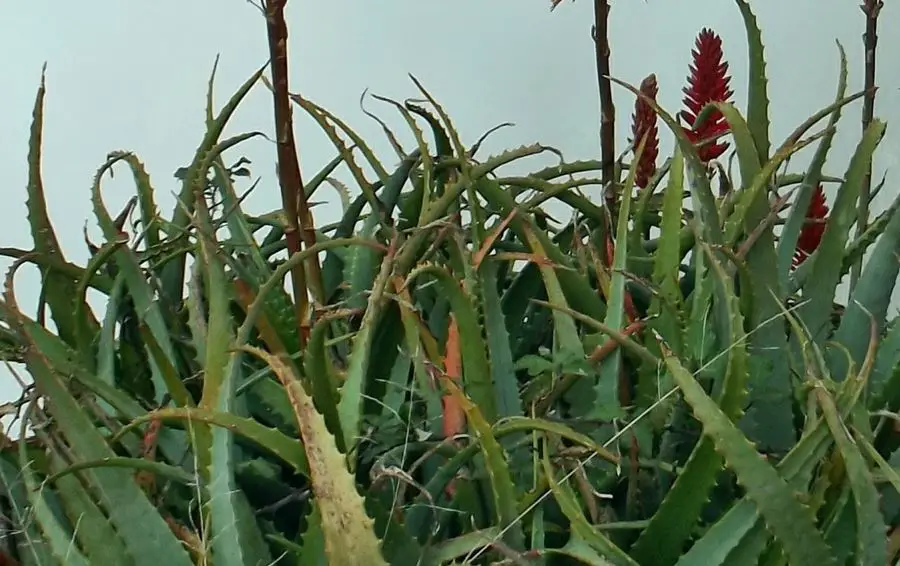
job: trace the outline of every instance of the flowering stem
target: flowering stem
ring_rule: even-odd
[[[866,18],[866,30],[863,37],[865,58],[864,65],[864,86],[866,93],[863,100],[862,119],[862,129],[864,133],[873,120],[874,114],[876,67],[876,51],[878,39],[877,30],[877,24],[880,11],[883,6],[882,0],[863,0],[861,8]],[[872,165],[870,161],[860,189],[857,226],[857,234],[863,234],[867,226],[869,213],[871,189]],[[850,290],[852,291],[860,275],[862,260],[854,263],[851,270]]]
[[[595,19],[593,31],[600,102],[600,133],[602,182],[607,191],[613,189],[615,157],[615,109],[612,97],[611,83],[609,79],[610,73],[610,53],[608,21],[610,6],[608,0],[594,0],[594,13]],[[607,193],[608,198],[611,193]]]
[[[273,104],[277,144],[278,174],[286,225],[284,232],[290,255],[300,252],[302,241],[308,248],[316,244],[313,221],[303,186],[293,129],[288,84],[287,26],[283,15],[287,0],[269,0],[265,5],[272,78]],[[307,322],[309,312],[308,289],[311,283],[314,291],[318,289],[321,278],[318,260],[315,256],[305,265],[299,264],[291,271],[292,288],[295,304],[297,321],[301,344],[305,343],[303,327]]]

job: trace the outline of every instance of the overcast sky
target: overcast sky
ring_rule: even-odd
[[[88,199],[92,177],[111,149],[134,150],[148,167],[164,213],[172,210],[173,171],[189,162],[203,134],[205,90],[216,54],[220,55],[216,92],[219,105],[268,58],[264,22],[258,11],[245,0],[168,0],[117,2],[96,0],[91,2],[0,2],[0,61],[5,80],[0,102],[0,246],[30,247],[24,204],[28,128],[42,64],[48,63],[43,175],[51,215],[70,260],[83,263],[88,255],[81,234],[86,221],[95,240],[99,240]],[[390,166],[396,160],[378,125],[361,112],[358,101],[364,89],[397,99],[419,96],[406,74],[413,73],[446,108],[467,144],[501,121],[517,124],[492,136],[489,150],[539,141],[562,149],[567,159],[595,158],[598,154],[596,78],[590,33],[592,1],[565,2],[549,14],[549,0],[329,0],[321,2],[289,1],[291,87],[345,119],[365,137]],[[773,144],[778,142],[808,116],[833,100],[838,68],[835,39],[843,44],[850,60],[851,89],[862,87],[862,36],[864,21],[856,0],[756,0],[752,3],[762,25],[769,71]],[[678,111],[694,38],[703,26],[715,29],[723,38],[738,103],[745,102],[747,61],[744,26],[734,3],[722,0],[615,0],[611,16],[613,75],[635,84],[652,71],[658,78],[662,105]],[[875,114],[893,123],[876,159],[876,176],[888,173],[888,185],[876,209],[896,195],[900,141],[900,3],[884,3],[878,65],[879,97]],[[230,155],[251,157],[253,173],[263,178],[249,205],[256,213],[278,207],[272,143],[257,138]],[[334,150],[306,117],[295,111],[302,166],[307,178],[334,156]],[[231,124],[229,133],[273,129],[269,95],[262,86],[251,93]],[[840,176],[860,134],[860,105],[846,111],[826,173]],[[38,292],[34,273],[22,271],[17,287],[20,304],[32,314]],[[130,186],[118,177],[104,185],[107,205],[116,210],[130,196]],[[618,121],[625,127],[633,107],[633,97],[616,89]],[[402,122],[384,105],[370,100],[366,107],[389,119],[411,147]],[[5,371],[0,371],[0,401],[14,398],[17,390]],[[321,221],[334,219],[340,207],[335,202],[316,209]],[[619,127],[619,145],[623,144],[628,128]]]

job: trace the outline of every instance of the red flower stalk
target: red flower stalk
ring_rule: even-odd
[[[646,141],[639,161],[633,162],[631,166],[636,169],[635,178],[635,185],[641,188],[645,188],[656,171],[656,161],[659,150],[659,141],[657,125],[657,114],[644,98],[638,97],[635,104],[635,111],[632,117],[632,141],[635,153],[642,139],[646,136]],[[655,101],[658,91],[658,86],[655,74],[651,74],[643,80],[640,86],[640,92],[648,98]]]
[[[704,28],[697,37],[687,86],[683,90],[685,97],[683,101],[687,109],[680,113],[689,126],[683,129],[690,140],[695,144],[731,131],[728,124],[721,113],[716,110],[704,120],[702,124],[695,124],[697,117],[705,105],[711,102],[728,101],[734,92],[729,88],[730,79],[727,62],[723,61],[722,40],[714,31]],[[711,141],[698,147],[698,154],[704,163],[721,156],[729,145],[725,142]]]
[[[806,219],[799,235],[793,261],[793,268],[797,267],[816,251],[821,242],[826,227],[827,217],[829,210],[821,183],[814,190],[807,210]]]

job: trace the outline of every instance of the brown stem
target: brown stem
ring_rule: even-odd
[[[874,115],[876,70],[877,26],[878,18],[883,4],[882,0],[863,0],[861,8],[866,18],[866,30],[863,37],[864,47],[864,86],[866,93],[863,99],[862,120],[862,129],[864,133],[873,120]],[[857,226],[857,233],[862,234],[867,226],[869,214],[871,191],[872,163],[869,162],[860,191]],[[851,291],[860,275],[862,262],[858,261],[852,266],[851,275]]]
[[[307,248],[314,246],[316,240],[313,221],[303,187],[293,130],[288,84],[287,27],[284,17],[284,10],[287,0],[269,0],[265,5],[272,80],[273,104],[276,134],[278,165],[278,176],[285,219],[285,235],[288,251],[292,255],[301,251],[301,240]],[[298,264],[291,272],[292,286],[301,345],[305,343],[306,333],[309,317],[309,304],[307,288],[312,290],[315,299],[321,299],[321,275],[317,256],[313,256],[304,264]],[[310,278],[308,286],[307,274]]]
[[[596,63],[600,103],[600,134],[602,182],[607,191],[607,200],[613,190],[615,158],[615,109],[613,101],[610,77],[610,52],[608,23],[610,7],[609,0],[594,0],[594,18],[593,37],[595,44]]]

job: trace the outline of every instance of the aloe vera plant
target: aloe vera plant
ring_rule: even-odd
[[[4,563],[47,566],[59,564],[355,565],[462,564],[720,565],[741,564],[884,564],[898,555],[900,437],[894,427],[900,404],[900,324],[887,311],[900,266],[900,200],[854,234],[863,181],[886,125],[872,120],[844,171],[825,171],[831,143],[846,106],[864,94],[847,94],[847,64],[841,46],[836,97],[776,146],[769,138],[767,86],[761,32],[746,0],[735,0],[746,26],[751,78],[744,112],[731,103],[725,40],[708,29],[699,33],[681,121],[656,103],[659,86],[651,75],[638,87],[611,79],[635,104],[631,149],[614,168],[616,179],[603,188],[601,161],[564,161],[524,176],[506,174],[506,166],[553,149],[534,143],[486,157],[454,128],[447,111],[416,78],[412,86],[425,103],[374,97],[409,129],[404,137],[380,121],[397,155],[381,159],[345,121],[300,95],[288,95],[282,68],[268,82],[256,71],[219,110],[210,84],[205,131],[190,166],[177,174],[182,183],[177,209],[168,217],[156,207],[154,186],[137,155],[111,152],[90,187],[96,223],[104,236],[85,267],[67,261],[47,214],[40,169],[44,84],[37,91],[29,151],[27,200],[33,250],[0,249],[13,259],[0,304],[0,342],[5,359],[23,363],[35,386],[23,392],[17,433],[1,438],[0,469]],[[266,88],[317,123],[335,148],[336,158],[304,183],[279,162],[285,207],[265,215],[246,211],[238,194],[248,164],[230,157],[253,133],[222,138],[227,121],[252,88]],[[42,312],[25,313],[15,295],[15,270],[28,261],[42,269]],[[116,217],[103,201],[103,179],[115,167],[131,171],[136,195]],[[305,208],[315,193],[335,189],[344,214],[334,226],[313,226]],[[571,206],[575,219],[561,226],[539,209],[552,198]],[[858,263],[862,268],[845,307],[836,308],[838,283]],[[786,169],[788,158],[808,145],[816,149],[806,170]],[[283,3],[272,2],[269,38],[282,37]],[[84,299],[89,287],[106,295],[105,312],[95,312]],[[675,153],[660,163],[660,136],[675,139]],[[732,148],[737,171],[720,163]],[[828,202],[822,186],[839,185]]]

